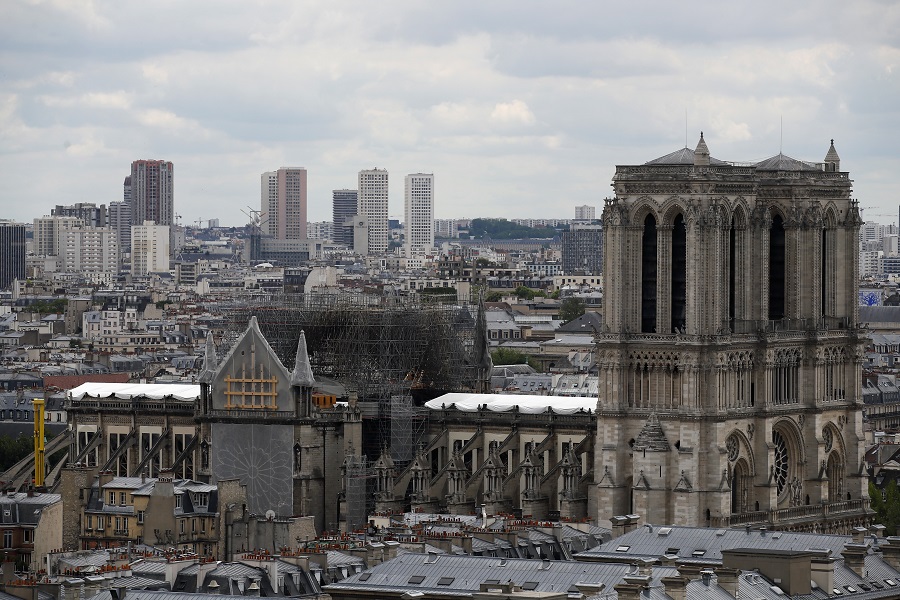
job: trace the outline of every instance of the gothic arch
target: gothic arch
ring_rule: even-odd
[[[738,429],[733,429],[726,438],[726,452],[730,463],[735,463],[742,458],[746,461],[748,469],[748,474],[752,476],[756,474],[755,463],[752,446],[749,439],[744,432]]]
[[[803,489],[803,480],[802,465],[805,454],[801,432],[798,426],[788,417],[775,422],[772,431],[773,460],[771,465],[772,473],[772,483],[777,487],[778,507],[797,506],[802,505]]]
[[[828,478],[828,502],[837,502],[842,501],[845,487],[845,468],[847,457],[843,437],[838,427],[830,422],[823,428],[822,434],[825,457],[825,473]]]
[[[679,196],[672,196],[665,201],[659,210],[661,216],[659,223],[665,226],[672,226],[675,219],[679,213],[686,219],[688,203],[688,200]]]
[[[731,221],[735,227],[747,227],[749,224],[749,216],[751,212],[750,208],[745,198],[738,196],[731,204]]]
[[[829,202],[829,203],[825,205],[823,212],[823,223],[826,228],[835,228],[838,224],[838,212],[833,202]]]
[[[751,511],[752,491],[752,481],[753,477],[748,461],[742,456],[735,461],[734,465],[729,465],[729,469],[731,490],[731,510],[734,515]]]
[[[652,215],[658,225],[661,221],[657,203],[651,196],[643,196],[636,200],[631,212],[630,218],[630,222],[638,226],[642,226],[647,216]]]

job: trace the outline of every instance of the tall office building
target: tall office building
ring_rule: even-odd
[[[131,205],[127,202],[111,202],[108,208],[108,213],[109,227],[113,230],[117,232],[117,244],[120,257],[131,250],[131,227],[132,223],[131,214]]]
[[[60,240],[65,231],[84,226],[84,221],[78,217],[56,216],[46,216],[34,219],[34,230],[33,251],[36,256],[58,256],[60,252]]]
[[[103,204],[97,205],[93,203],[78,203],[66,206],[62,205],[57,205],[51,211],[51,216],[77,217],[83,221],[84,226],[91,227],[106,227],[108,224],[107,206]]]
[[[361,170],[358,175],[358,195],[357,214],[365,218],[367,222],[368,232],[367,254],[383,253],[387,250],[388,240],[388,173],[385,169]]]
[[[131,252],[132,276],[145,276],[152,272],[168,272],[169,268],[170,246],[170,226],[157,225],[150,221],[146,221],[141,225],[133,225],[131,234],[132,244]]]
[[[7,221],[0,221],[0,289],[8,289],[15,279],[25,279],[25,225]]]
[[[564,231],[561,236],[562,269],[565,275],[599,275],[602,271],[602,226],[598,224],[585,224],[573,223],[568,231]]]
[[[132,192],[131,175],[125,177],[123,185],[123,201],[130,205],[132,198]]]
[[[262,232],[276,239],[307,239],[307,210],[308,206],[307,189],[307,169],[300,167],[283,167],[275,171],[263,173],[261,177],[261,212],[260,221]]]
[[[584,205],[580,206],[575,206],[575,220],[592,220],[596,219],[596,207],[589,205]]]
[[[138,160],[133,162],[130,180],[131,188],[132,222],[137,223],[152,221],[160,225],[172,225],[174,221],[174,170],[173,163],[160,160]]]
[[[429,250],[434,247],[434,174],[418,174],[408,174],[405,179],[405,220],[404,224],[405,238],[404,250],[407,257]]]
[[[342,189],[340,190],[333,190],[333,232],[334,236],[333,241],[349,248],[353,248],[353,230],[352,219],[357,213],[358,194],[357,190]]]

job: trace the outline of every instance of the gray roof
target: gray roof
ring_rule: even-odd
[[[896,322],[900,323],[900,306],[859,306],[859,319],[861,323],[872,322]]]
[[[604,583],[607,589],[621,582],[626,573],[633,569],[632,565],[609,563],[590,563],[570,561],[546,561],[523,559],[449,555],[403,554],[398,557],[336,583],[324,586],[322,590],[368,590],[372,592],[401,593],[409,591],[447,595],[468,595],[479,590],[481,583],[511,581],[520,585],[532,583],[535,592],[568,591],[576,583]],[[658,577],[675,574],[675,568],[660,568],[653,570],[654,586],[659,587]],[[446,584],[438,585],[443,580]]]
[[[685,147],[647,162],[646,165],[694,165],[695,159],[695,150]],[[710,165],[726,165],[726,162],[710,156]]]
[[[780,153],[755,164],[756,170],[779,171],[821,171],[822,169],[812,163],[796,159]]]
[[[576,554],[576,558],[595,560],[607,558],[615,560],[636,560],[640,558],[654,559],[673,554],[699,562],[717,564],[722,562],[721,549],[748,548],[775,550],[792,550],[827,549],[835,556],[840,554],[846,543],[853,542],[850,536],[792,532],[669,526],[644,526],[582,553]]]

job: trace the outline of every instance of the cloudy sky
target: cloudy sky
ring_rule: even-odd
[[[713,157],[746,162],[784,153],[805,160],[822,161],[832,137],[869,220],[897,223],[900,178],[900,3],[890,0],[791,2],[624,2],[489,0],[350,2],[219,0],[4,0],[0,22],[0,217],[30,220],[60,203],[116,201],[134,158],[162,158],[175,162],[175,203],[185,222],[216,217],[229,226],[246,223],[242,208],[259,206],[259,173],[284,165],[309,168],[310,221],[331,219],[331,189],[354,188],[360,168],[388,168],[391,178],[391,215],[402,214],[404,174],[418,172],[436,173],[436,218],[488,216],[572,218],[576,204],[602,205],[616,164],[641,163],[697,141],[703,129]]]

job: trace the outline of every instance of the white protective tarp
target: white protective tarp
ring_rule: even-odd
[[[117,383],[85,383],[69,391],[70,397],[74,400],[79,400],[84,397],[130,399],[134,397],[144,397],[155,400],[171,397],[178,400],[189,401],[197,400],[201,393],[201,386],[189,384],[139,384]]]
[[[449,393],[429,401],[424,405],[430,409],[437,410],[454,407],[458,410],[465,412],[474,412],[479,410],[482,406],[486,406],[487,410],[498,412],[510,411],[517,407],[521,413],[530,414],[539,414],[551,410],[557,414],[571,414],[579,412],[591,412],[597,409],[597,397],[542,396],[507,394],[481,394]]]

